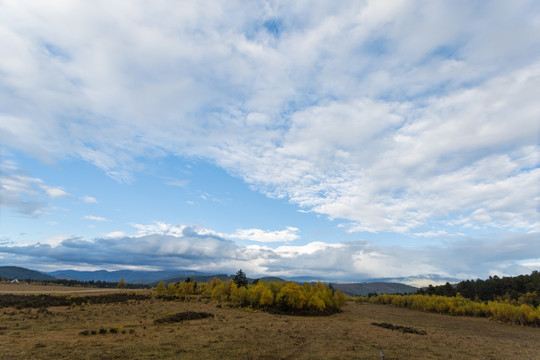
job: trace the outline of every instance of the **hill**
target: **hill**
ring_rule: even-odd
[[[370,293],[384,294],[393,293],[414,293],[419,289],[412,286],[399,283],[387,282],[370,282],[368,283],[331,283],[332,287],[337,290],[339,289],[346,294],[354,296],[358,295],[362,296],[366,296]]]
[[[37,271],[15,266],[0,266],[0,278],[11,280],[15,279],[22,280],[34,280],[38,281],[55,280],[55,277],[45,274]]]

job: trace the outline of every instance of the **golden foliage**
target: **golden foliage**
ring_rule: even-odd
[[[336,312],[346,303],[348,297],[340,291],[336,292],[319,281],[313,285],[306,283],[302,286],[292,282],[266,282],[260,281],[255,284],[251,284],[246,287],[238,287],[232,280],[224,281],[215,278],[207,283],[197,284],[191,281],[187,282],[171,283],[167,286],[161,281],[153,292],[158,296],[174,297],[184,300],[195,297],[210,299],[222,303],[227,303],[234,307],[249,307],[253,309],[265,309],[274,308],[281,311],[315,314],[324,314]]]
[[[432,312],[457,316],[487,317],[500,321],[519,325],[540,326],[540,306],[536,308],[527,304],[512,303],[508,300],[502,301],[492,301],[482,302],[470,300],[458,295],[454,297],[450,297],[435,295],[392,295],[384,294],[368,298],[359,297],[359,301],[368,301],[375,304],[390,304],[395,306],[408,308],[428,312]],[[534,294],[529,294],[528,297],[534,297]]]

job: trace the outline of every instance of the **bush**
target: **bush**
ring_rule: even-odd
[[[197,312],[189,311],[187,312],[183,312],[163,317],[154,321],[155,324],[166,323],[179,322],[187,320],[191,320],[202,319],[215,316],[213,314],[205,312]]]
[[[5,294],[0,294],[0,308],[5,307],[15,307],[20,309],[25,308],[43,308],[55,306],[77,306],[91,303],[96,304],[119,303],[126,303],[130,300],[145,300],[150,298],[151,296],[146,294],[130,293],[115,293],[113,294],[95,295],[91,296],[55,295],[27,295]]]

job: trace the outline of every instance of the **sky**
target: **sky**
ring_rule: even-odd
[[[459,280],[525,274],[540,269],[540,2],[536,1],[198,1],[40,1],[0,0],[0,265],[16,265],[43,271],[61,270],[182,269],[231,274],[242,268],[249,276],[301,276],[340,281],[436,276]]]

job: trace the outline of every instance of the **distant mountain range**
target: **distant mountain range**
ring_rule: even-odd
[[[379,281],[388,282],[395,282],[409,285],[414,286],[419,288],[426,287],[430,284],[434,286],[439,285],[443,285],[447,282],[451,283],[457,283],[461,281],[461,279],[446,277],[441,276],[436,274],[427,274],[425,275],[411,276],[407,277],[378,279]]]
[[[194,277],[204,274],[196,271],[186,270],[152,271],[138,271],[130,270],[108,271],[104,270],[94,271],[61,270],[47,273],[49,275],[53,276],[58,279],[85,281],[96,281],[117,282],[124,278],[125,281],[129,283],[140,284],[148,284],[172,277]]]
[[[341,290],[343,293],[354,296],[358,295],[362,296],[366,296],[370,293],[384,294],[387,293],[415,293],[419,288],[408,285],[399,283],[391,282],[367,282],[365,283],[331,283],[332,287],[337,290]]]
[[[144,284],[154,286],[163,281],[167,284],[173,282],[178,282],[186,280],[188,278],[198,282],[206,282],[215,278],[225,281],[234,278],[234,275],[220,274],[208,274],[196,271],[186,270],[152,271],[138,271],[130,270],[108,271],[104,270],[96,271],[60,270],[54,272],[44,273],[20,267],[12,266],[2,266],[0,269],[0,278],[11,279],[44,281],[51,280],[103,281],[106,282],[119,282],[123,277],[126,282],[136,284]],[[355,283],[337,283],[331,282],[334,289],[338,289],[349,295],[360,295],[364,296],[370,293],[407,293],[416,292],[418,288],[395,281],[395,279],[387,279],[390,281],[382,281]],[[264,281],[281,281],[288,280],[301,283],[306,282],[314,282],[318,280],[311,277],[300,277],[284,279],[277,277],[265,277],[258,279]],[[251,283],[256,279],[248,279]]]

